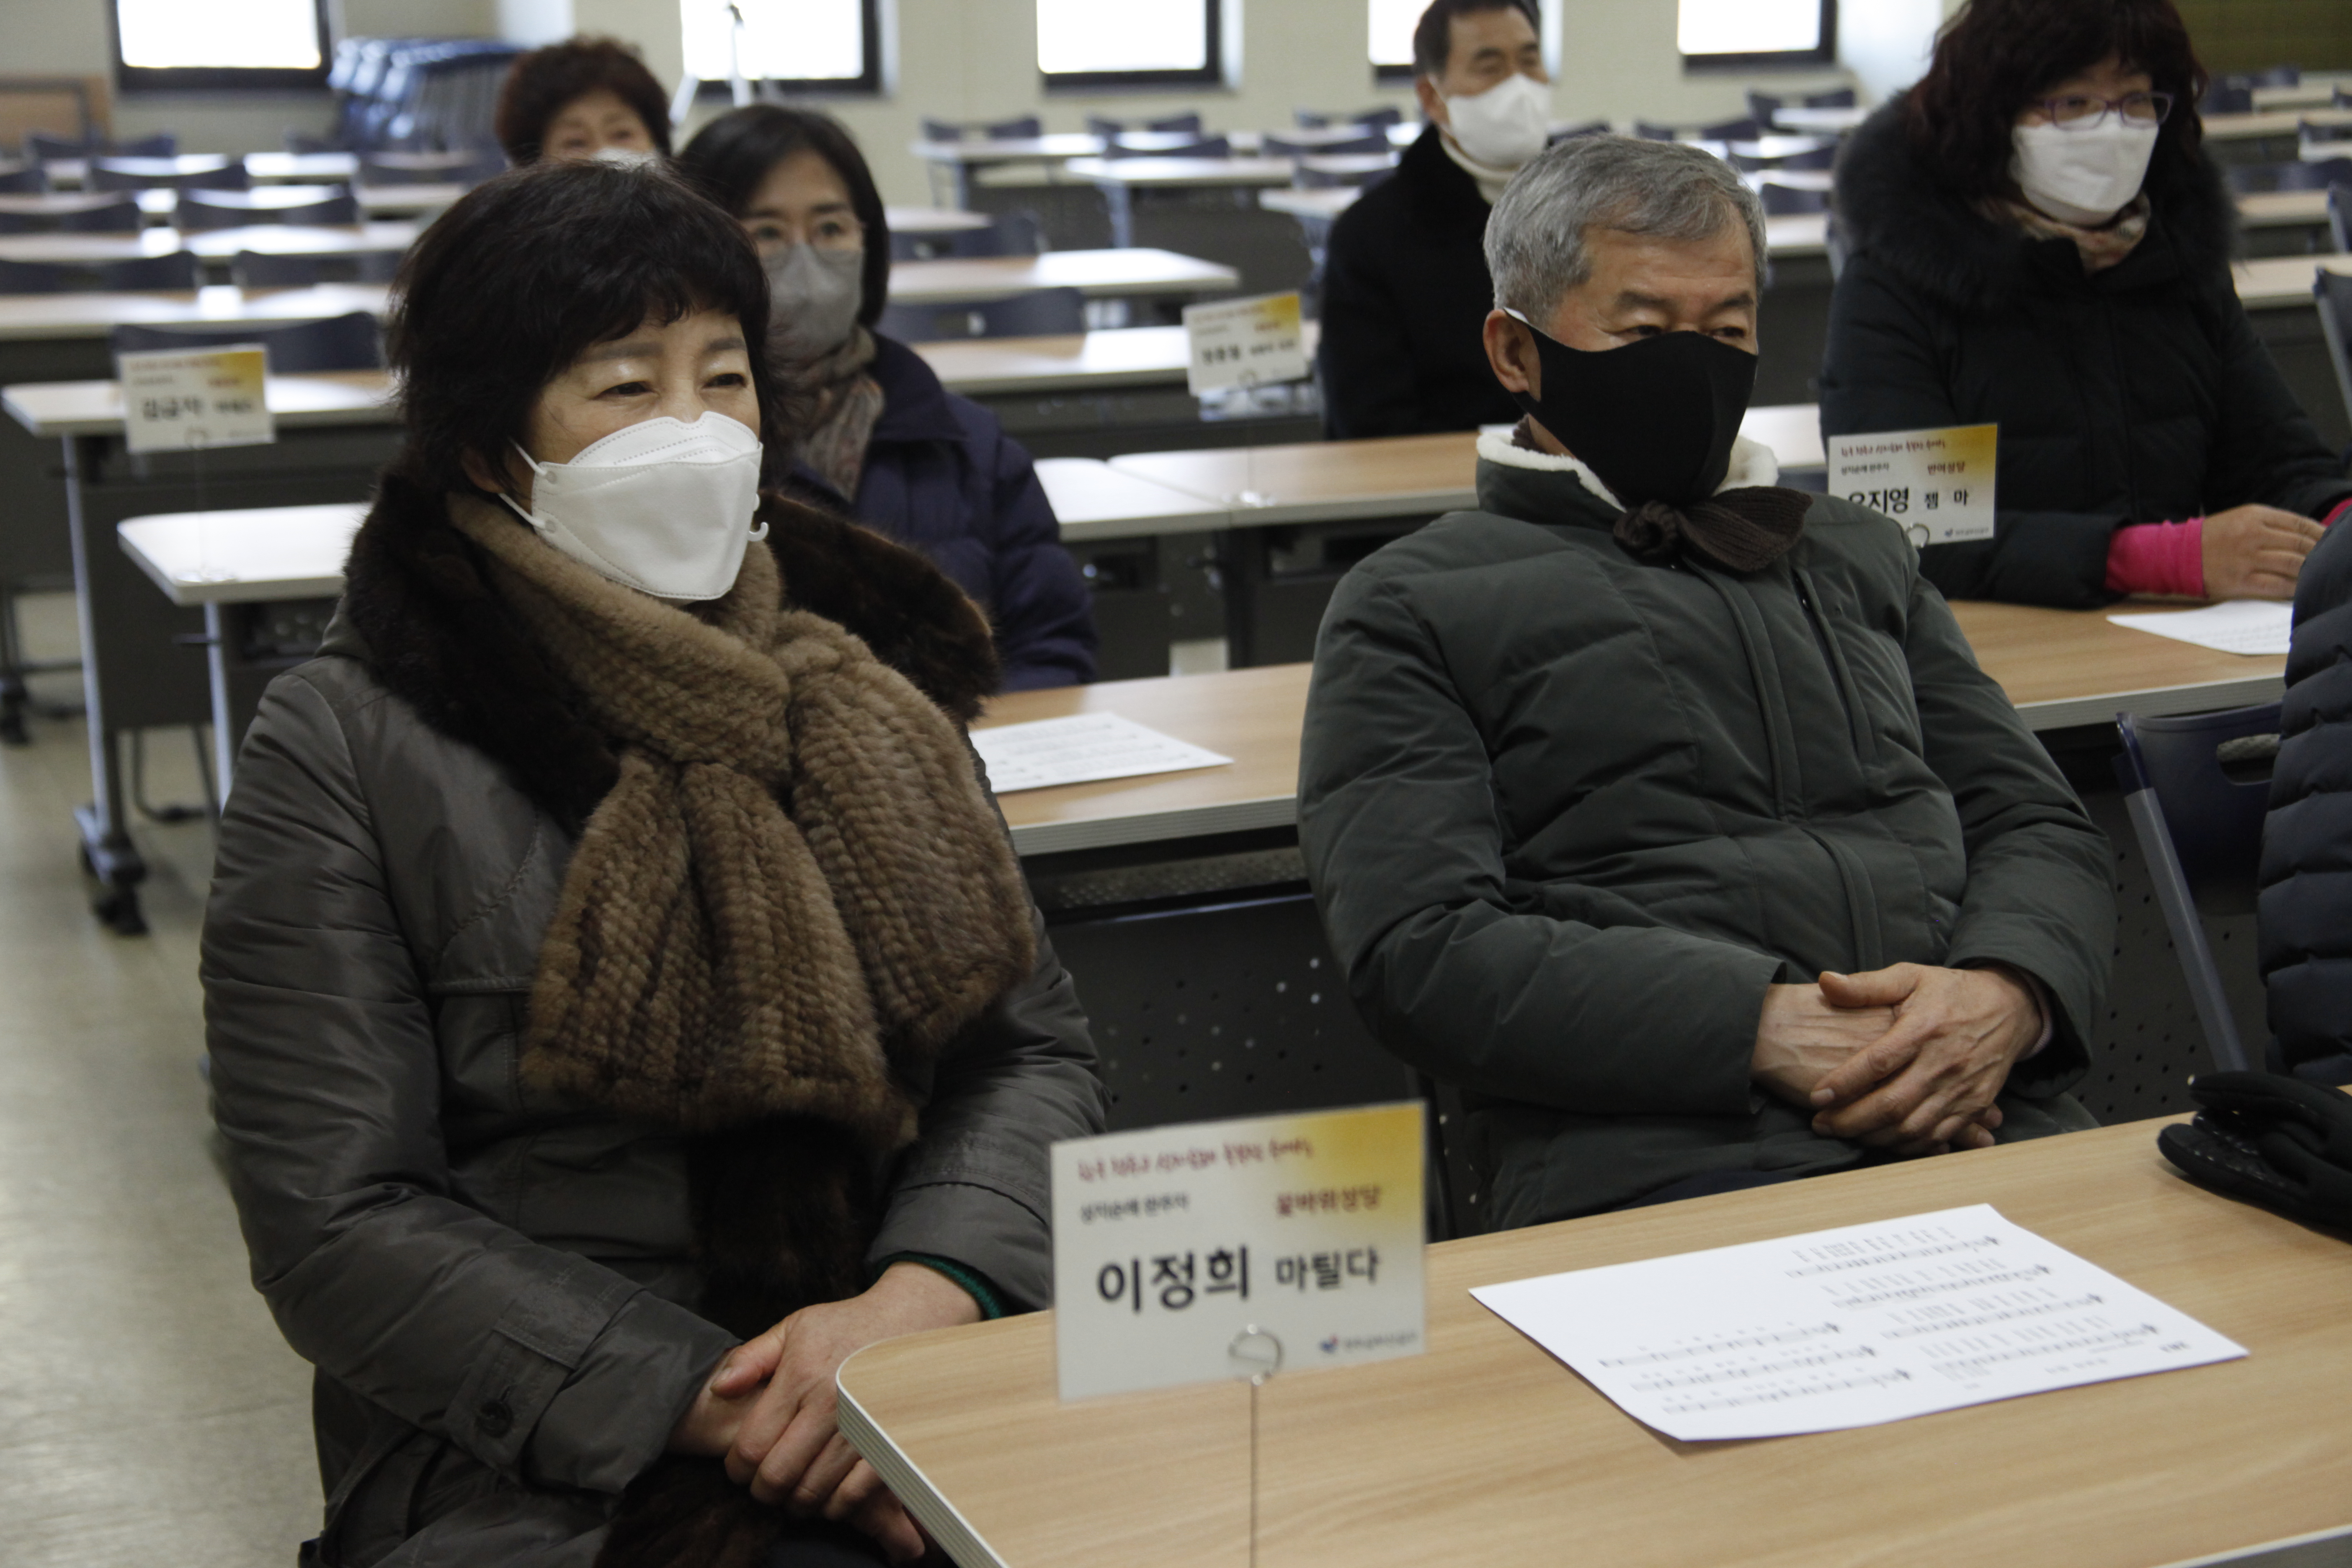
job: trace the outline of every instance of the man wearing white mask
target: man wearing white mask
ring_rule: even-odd
[[[1822,381],[1822,427],[1831,436],[1997,423],[2000,494],[1993,540],[1928,547],[1921,567],[1947,595],[2090,608],[2122,594],[2290,598],[2305,553],[2352,500],[2352,480],[2314,429],[2249,323],[2228,271],[2235,221],[2231,196],[2202,143],[2195,105],[2206,80],[2172,0],[1974,0],[1944,33],[1927,77],[1854,132],[1838,164],[1836,210],[1852,254],[1834,295]]]
[[[1467,428],[1514,418],[1517,413],[1490,374],[1480,343],[1481,324],[1491,305],[1492,288],[1481,246],[1489,211],[1512,174],[1544,148],[1552,109],[1534,0],[1433,0],[1414,28],[1415,92],[1429,126],[1404,154],[1396,174],[1365,195],[1334,224],[1322,287],[1320,357],[1328,436],[1345,439]]]

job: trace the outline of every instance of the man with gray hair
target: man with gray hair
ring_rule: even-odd
[[[1782,489],[1769,451],[1738,436],[1754,379],[1763,215],[1729,166],[1694,148],[1604,138],[1559,144],[1512,180],[1486,232],[1497,306],[1483,327],[1486,359],[1527,418],[1479,443],[1478,510],[1448,515],[1361,562],[1339,587],[1321,629],[1300,763],[1300,839],[1326,927],[1359,1005],[1388,1047],[1462,1095],[1461,1132],[1491,1187],[1492,1224],[1517,1226],[2090,1126],[2071,1097],[2105,988],[2115,916],[2105,840],[1998,686],[1983,674],[1896,523],[1843,500]]]

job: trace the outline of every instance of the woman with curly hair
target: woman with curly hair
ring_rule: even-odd
[[[1852,253],[1836,287],[1822,379],[1822,427],[1830,436],[1994,423],[2000,425],[1997,533],[1990,541],[1927,546],[1921,567],[1946,595],[2087,608],[2126,593],[2290,598],[2305,555],[2352,495],[2342,464],[2322,444],[2252,328],[2232,288],[2233,203],[2201,144],[2196,103],[2207,82],[2172,0],[1971,0],[1940,38],[1927,76],[1859,128],[1840,157],[1834,210]]]

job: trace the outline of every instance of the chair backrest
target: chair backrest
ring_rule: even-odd
[[[2322,269],[2315,278],[2314,289],[2317,315],[2348,417],[2352,417],[2352,276]],[[2344,214],[2339,210],[2333,215],[2339,225],[2344,222]],[[2347,195],[2347,187],[2335,187],[2336,195]]]
[[[1132,130],[1166,134],[1204,135],[1202,114],[1194,111],[1132,123],[1099,115],[1089,114],[1085,120],[1087,132],[1107,138],[1115,138]]]
[[[2333,88],[2331,94],[2331,106],[2338,109],[2352,108],[2352,89],[2342,85],[2338,85]]]
[[[74,159],[95,155],[170,158],[177,154],[178,143],[176,133],[158,133],[125,142],[109,142],[101,138],[72,139],[34,130],[26,133],[24,151],[27,157],[36,160]]]
[[[89,142],[82,140],[59,136],[41,131],[27,131],[23,138],[23,152],[26,158],[37,162],[76,159],[87,156],[91,150]]]
[[[2323,190],[2338,184],[2352,184],[2352,156],[2322,160],[2298,160],[2278,163],[2225,166],[2225,174],[2233,192],[2240,195],[2278,192]]]
[[[1383,130],[1403,122],[1403,111],[1394,105],[1353,113],[1316,111],[1303,109],[1294,109],[1294,122],[1297,128],[1304,130],[1320,130],[1337,126],[1355,125],[1369,130]]]
[[[2250,1065],[2199,914],[2246,913],[2253,910],[2269,778],[2232,778],[2221,755],[2225,749],[2255,757],[2274,756],[2281,705],[2275,704],[2177,718],[2139,718],[2122,712],[2116,721],[2123,747],[2114,764],[2136,835],[2212,1057],[2224,1070],[2241,1070]]]
[[[329,282],[391,282],[404,253],[397,250],[382,250],[346,255],[287,254],[239,251],[229,262],[230,281],[240,288],[254,289],[311,287]]]
[[[1718,142],[1756,141],[1762,133],[1762,128],[1755,118],[1749,117],[1712,123],[1700,127],[1697,133],[1699,140]]]
[[[893,228],[890,236],[893,260],[910,260],[1040,255],[1045,250],[1042,226],[1035,214],[1025,211],[998,215],[986,226],[921,234]]]
[[[918,342],[961,339],[1072,334],[1085,331],[1084,296],[1076,289],[1048,289],[993,300],[926,302],[919,304],[892,303],[884,310],[876,330],[902,342]]]
[[[357,201],[347,187],[316,199],[292,202],[270,199],[274,194],[267,191],[251,193],[182,190],[176,202],[175,223],[182,230],[206,230],[264,224],[325,226],[350,226],[361,221]]]
[[[2336,143],[2352,142],[2352,125],[2346,125],[2315,121],[2306,119],[2298,121],[2298,137],[2305,146],[2325,146]]]
[[[1261,141],[1262,154],[1268,157],[1338,156],[1369,154],[1386,154],[1392,151],[1385,134],[1376,133],[1339,140],[1309,142],[1295,141],[1275,133],[1267,133]]]
[[[1555,144],[1561,142],[1592,136],[1604,136],[1611,133],[1611,122],[1604,119],[1573,125],[1549,132],[1547,144]]]
[[[0,260],[0,294],[34,294],[89,291],[120,292],[194,290],[199,284],[198,258],[184,250],[165,255],[87,262],[25,262]]]
[[[149,188],[242,190],[249,188],[249,177],[241,161],[223,159],[210,166],[184,171],[169,158],[110,157],[92,158],[85,185],[91,190],[133,190]]]
[[[1751,118],[1760,126],[1769,127],[1773,124],[1776,114],[1788,101],[1785,98],[1750,89],[1745,93]]]
[[[2253,108],[2252,87],[2216,80],[2199,107],[2201,115],[2251,113]]]
[[[375,369],[383,365],[379,327],[367,312],[352,312],[325,320],[281,324],[247,323],[226,326],[170,326],[128,325],[115,327],[110,339],[114,353],[208,348],[258,342],[268,350],[268,370],[280,374]]]
[[[2289,64],[2275,66],[2248,75],[2247,81],[2251,87],[2295,87],[2301,85],[2302,70],[2298,65]]]
[[[1827,193],[1786,185],[1765,178],[1757,182],[1755,186],[1766,214],[1770,216],[1819,213],[1827,211],[1829,200]]]
[[[1803,95],[1802,101],[1804,107],[1816,109],[1855,108],[1858,102],[1856,91],[1852,86]]]
[[[1634,139],[1666,142],[1675,141],[1676,133],[1674,127],[1636,119],[1633,123],[1632,134]]]
[[[2352,183],[2336,182],[2330,184],[2326,199],[2326,208],[2335,250],[2338,253],[2352,252]]]
[[[473,186],[504,170],[504,158],[477,151],[430,153],[378,152],[362,155],[359,161],[355,182],[363,186],[388,186],[447,184]]]
[[[134,197],[125,195],[113,199],[94,199],[72,211],[60,212],[54,219],[54,226],[60,231],[84,233],[136,234],[145,226],[145,215]]]
[[[0,193],[17,195],[42,194],[48,190],[48,183],[45,167],[36,160],[21,163],[0,163]]]
[[[1169,158],[1226,159],[1233,156],[1230,140],[1223,135],[1181,144],[1166,146],[1135,147],[1115,140],[1107,143],[1104,156],[1113,158],[1151,157]]]

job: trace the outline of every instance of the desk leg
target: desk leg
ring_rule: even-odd
[[[100,458],[95,441],[87,437],[67,437],[64,442],[69,535],[75,582],[93,794],[92,803],[76,810],[83,864],[100,886],[91,903],[94,914],[121,935],[139,935],[147,931],[135,889],[147,874],[143,859],[129,837],[121,776],[103,705],[92,595],[91,551],[84,494],[85,474]]]
[[[215,798],[225,805],[230,787],[236,744],[238,738],[228,666],[227,645],[231,634],[229,612],[218,602],[207,602],[205,607],[205,639],[212,702],[211,709],[215,756]]]

